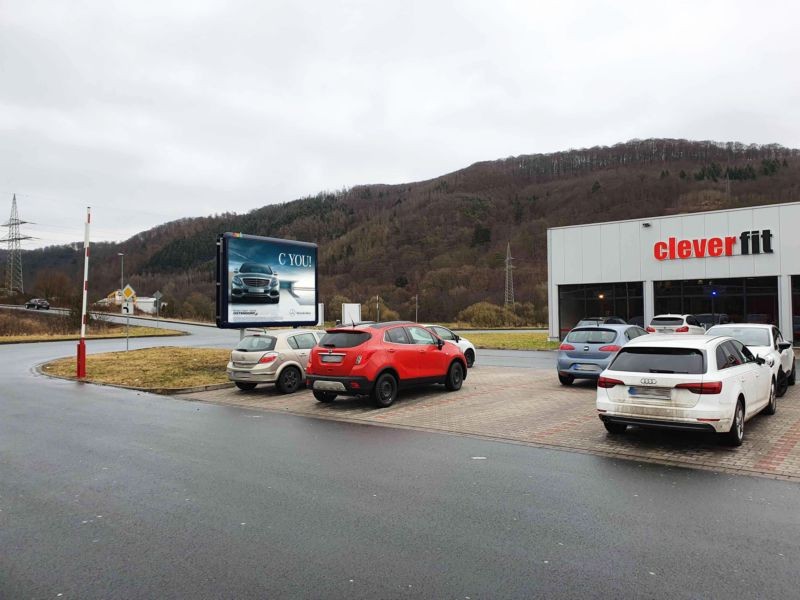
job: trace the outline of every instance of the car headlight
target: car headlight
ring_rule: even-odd
[[[769,356],[764,360],[766,360],[766,364],[770,367],[774,366],[775,362],[774,357],[770,356]]]
[[[270,287],[277,287],[279,282],[277,278],[273,278],[270,283]]]
[[[242,286],[244,285],[243,282],[239,276],[234,276],[233,279],[233,284],[238,286]]]

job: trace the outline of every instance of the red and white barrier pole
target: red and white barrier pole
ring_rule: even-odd
[[[82,304],[82,312],[80,340],[78,345],[77,362],[77,378],[85,378],[86,374],[86,350],[85,341],[87,317],[88,283],[89,261],[89,253],[90,239],[89,235],[91,216],[91,208],[87,206],[87,216],[85,228],[84,255],[85,253]]]

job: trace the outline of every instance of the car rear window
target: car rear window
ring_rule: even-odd
[[[247,336],[242,339],[236,347],[236,350],[243,351],[272,351],[275,347],[277,338],[270,336]]]
[[[372,337],[369,333],[361,331],[338,331],[325,334],[320,342],[320,346],[332,348],[350,348],[358,346],[370,339]]]
[[[748,328],[724,326],[717,326],[707,330],[707,335],[729,336],[739,341],[746,346],[771,346],[771,336],[769,330],[758,328]]]
[[[685,348],[639,347],[640,348],[622,347],[608,369],[616,371],[647,373],[663,373],[702,374],[706,372],[705,357],[701,350]]]
[[[616,330],[596,328],[579,329],[575,329],[568,334],[564,341],[574,343],[586,343],[605,344],[613,342],[617,336]]]
[[[664,326],[681,326],[684,322],[683,318],[679,317],[656,317],[651,320],[651,325]]]

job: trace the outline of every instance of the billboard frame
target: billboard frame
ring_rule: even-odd
[[[232,232],[218,234],[216,243],[215,294],[215,318],[217,327],[224,329],[244,329],[252,327],[280,327],[287,328],[310,327],[316,326],[318,322],[319,301],[318,272],[318,245],[314,243],[268,237]],[[300,321],[266,321],[262,320],[254,321],[230,322],[229,317],[230,294],[229,289],[229,267],[228,244],[231,239],[246,239],[293,246],[307,250],[313,250],[314,262],[314,309],[313,318]]]

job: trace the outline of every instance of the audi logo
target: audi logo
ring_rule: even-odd
[[[657,380],[652,378],[643,378],[640,380],[642,384],[653,385],[657,384]]]

